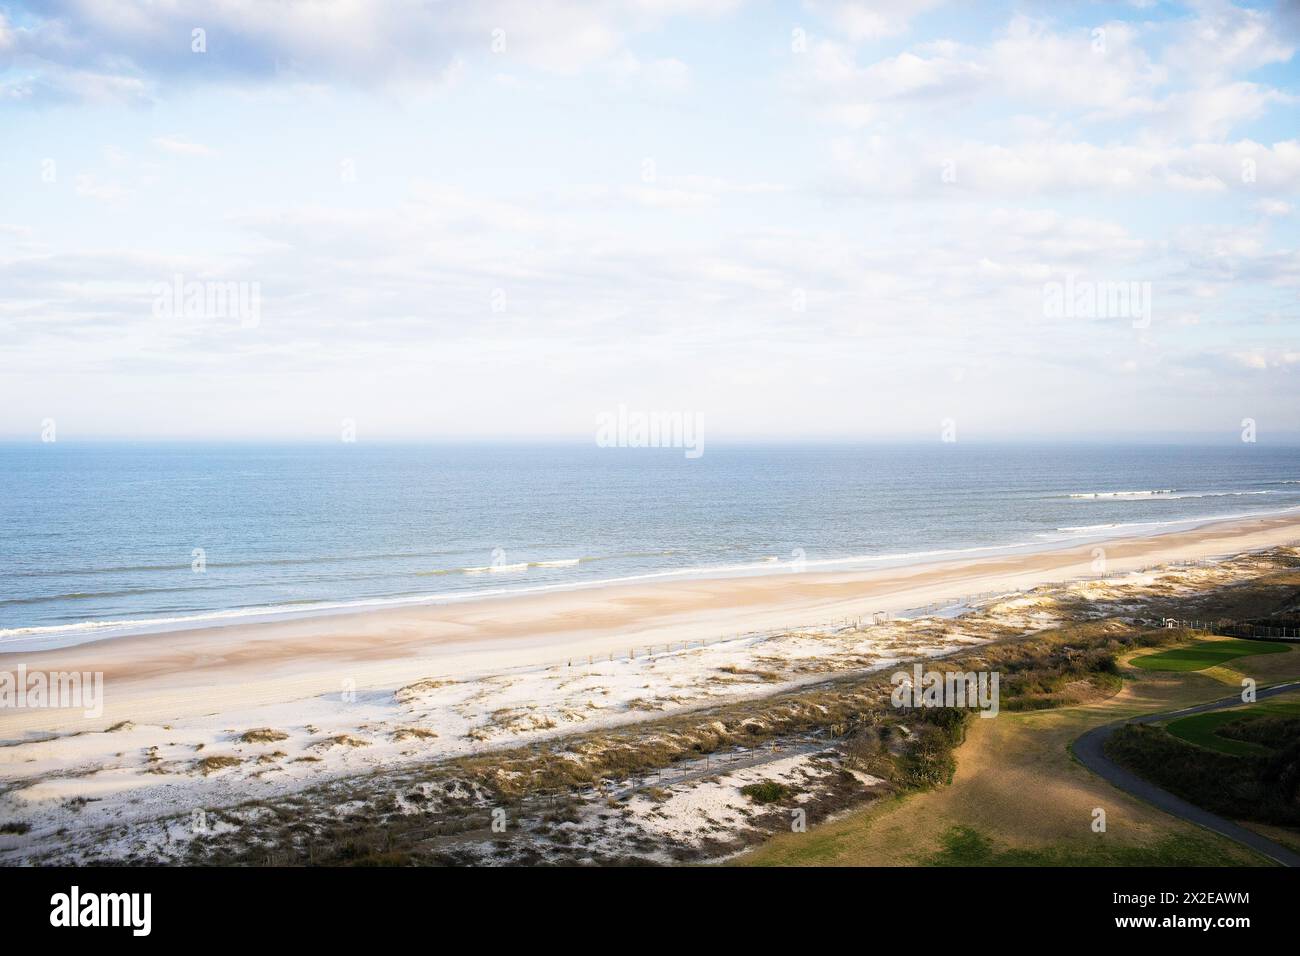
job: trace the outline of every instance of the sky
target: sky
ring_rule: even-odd
[[[655,0],[479,0],[472,2],[253,0],[0,0],[0,437],[37,441],[53,422],[59,438],[336,440],[348,422],[359,439],[591,439],[602,416],[617,408],[694,415],[710,441],[984,438],[1191,435],[1235,441],[1249,418],[1261,442],[1300,434],[1300,4],[1191,3]]]

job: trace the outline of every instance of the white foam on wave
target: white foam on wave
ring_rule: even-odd
[[[1250,491],[1210,492],[1172,496],[1177,499],[1188,498],[1223,497],[1266,495],[1274,493],[1272,490],[1253,490]]]
[[[1119,498],[1127,498],[1150,497],[1173,494],[1177,489],[1159,489],[1155,490],[1129,491],[1113,491],[1078,493],[1073,493],[1065,496],[1072,499]]]
[[[1185,517],[1176,519],[1105,523],[1075,526],[1065,526],[1057,528],[1053,532],[1038,534],[1042,538],[1054,538],[1061,534],[1072,535],[1094,535],[1100,532],[1137,528],[1161,528],[1182,525],[1193,525],[1255,517],[1269,517],[1300,510],[1300,505],[1270,511],[1250,512],[1222,515]]]
[[[1101,492],[1070,494],[1066,497],[1073,499],[1083,499],[1128,500],[1137,501],[1158,498],[1164,500],[1179,500],[1221,497],[1252,496],[1274,494],[1272,490],[1215,491],[1199,492],[1181,492],[1176,489],[1166,490],[1123,492]]]
[[[1042,543],[1021,542],[1006,544],[826,558],[781,560],[768,557],[731,565],[700,565],[608,578],[511,587],[477,588],[470,590],[329,602],[304,602],[164,617],[83,621],[77,623],[0,629],[0,651],[7,652],[64,647],[106,638],[172,630],[193,629],[238,623],[458,602],[478,599],[593,588],[677,577],[701,577],[832,568],[896,563],[902,565],[921,563],[924,559],[949,558],[982,553],[1006,553],[1042,547]],[[1300,505],[1269,511],[1139,522],[1115,523],[1057,528],[1055,533],[1036,536],[1060,541],[1077,540],[1087,537],[1101,537],[1118,530],[1206,524],[1218,521],[1275,516],[1300,510]],[[498,566],[505,569],[527,568],[527,564]]]
[[[463,569],[465,574],[499,573],[506,572],[515,572],[526,571],[529,566],[527,562],[520,562],[509,564],[495,564],[487,566],[475,567],[468,567]]]

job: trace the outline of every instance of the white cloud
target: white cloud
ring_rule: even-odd
[[[1109,119],[1150,110],[1154,94],[1166,77],[1139,44],[1139,30],[1129,24],[1110,22],[1094,28],[1079,28],[1066,34],[1055,33],[1045,24],[1019,15],[1012,19],[1003,36],[995,41],[985,55],[988,71],[996,77],[1003,95],[1051,104],[1055,108],[1082,107],[1096,112],[1096,117]]]
[[[927,99],[965,104],[975,100],[1018,108],[1047,110],[1084,125],[1112,125],[1125,121],[1141,121],[1145,135],[1175,141],[1225,138],[1234,128],[1263,116],[1271,107],[1294,105],[1294,95],[1232,74],[1291,58],[1293,46],[1268,40],[1268,14],[1252,11],[1225,12],[1219,9],[1190,22],[1135,24],[1117,21],[1062,31],[1045,22],[1017,14],[988,46],[978,47],[941,39],[915,44],[911,49],[861,66],[855,49],[829,40],[814,44],[809,56],[794,59],[791,86],[822,117],[854,127],[900,118],[903,104],[910,109]],[[1210,59],[1204,70],[1188,67],[1200,56]]]
[[[871,40],[896,36],[907,31],[913,18],[940,5],[943,0],[812,0],[807,5],[815,12],[828,18],[833,25],[853,41]]]
[[[103,202],[117,203],[128,197],[128,191],[118,183],[107,183],[101,181],[91,174],[78,174],[74,181],[74,187],[77,195]]]
[[[178,136],[172,135],[156,137],[153,141],[158,148],[174,154],[190,156],[211,156],[214,151],[209,147],[203,144],[186,140]]]
[[[1252,204],[1252,209],[1267,217],[1283,217],[1291,214],[1293,207],[1289,202],[1276,199],[1261,199]]]
[[[1297,45],[1281,36],[1278,22],[1269,11],[1236,6],[1226,0],[1201,0],[1193,5],[1199,9],[1195,18],[1177,20],[1171,26],[1172,42],[1165,58],[1170,66],[1200,80],[1211,79],[1250,71],[1269,64],[1289,61]]]
[[[864,67],[857,66],[852,49],[829,40],[813,44],[807,56],[799,58],[800,70],[789,79],[796,94],[811,104],[815,114],[849,127],[864,127],[889,111],[894,116],[923,104],[969,93],[984,81],[988,72],[978,64],[961,58],[955,50],[946,47],[917,53],[905,52]]]
[[[1253,83],[1242,81],[1200,87],[1171,94],[1152,109],[1152,124],[1176,135],[1183,133],[1200,140],[1221,139],[1237,126],[1260,117],[1274,104],[1293,105],[1297,99],[1280,91]]]
[[[1254,350],[1230,353],[1230,357],[1242,367],[1253,370],[1264,370],[1282,368],[1286,368],[1300,363],[1300,351],[1286,351],[1274,349],[1256,349]]]
[[[20,32],[0,27],[0,41],[29,75],[26,81],[11,84],[7,95],[37,98],[117,97],[125,101],[153,98],[161,87],[212,82],[322,82],[416,94],[443,87],[455,77],[465,57],[492,60],[498,69],[522,66],[558,73],[573,73],[626,56],[628,38],[682,15],[720,16],[735,8],[730,0],[605,0],[593,3],[570,0],[459,0],[431,5],[420,0],[321,3],[305,0],[264,3],[257,0],[176,0],[161,5],[134,0],[52,0],[34,12],[36,24]],[[653,82],[680,86],[684,81],[683,65],[669,56],[642,66]],[[192,30],[204,30],[205,50],[193,50]]]
[[[863,141],[840,139],[832,150],[834,174],[828,188],[872,197],[939,196],[951,193],[998,196],[1053,195],[1093,192],[1141,196],[1156,191],[1214,195],[1234,190],[1247,193],[1291,194],[1300,191],[1300,141],[1290,140],[1269,146],[1246,140],[1229,144],[1200,144],[1190,147],[1098,145],[1083,141],[1033,140],[1003,145],[966,141],[891,139],[877,136]]]
[[[639,84],[648,90],[671,93],[681,93],[689,89],[691,78],[691,68],[682,60],[670,57],[643,61],[628,50],[611,61],[610,70],[619,81],[626,84]]]

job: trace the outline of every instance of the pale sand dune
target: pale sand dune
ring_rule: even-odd
[[[13,739],[37,732],[98,729],[124,719],[155,722],[295,701],[352,687],[363,697],[367,690],[388,690],[430,676],[461,678],[628,654],[629,650],[770,629],[807,626],[884,611],[897,612],[975,592],[1022,588],[1091,574],[1097,541],[1051,551],[861,571],[641,583],[430,606],[420,606],[125,637],[56,650],[0,654],[0,669],[104,671],[106,700],[102,719],[89,721],[78,711],[0,711],[0,737]],[[1300,540],[1300,515],[1286,515],[1218,522],[1194,530],[1102,542],[1109,571],[1119,572],[1156,564],[1221,556]]]

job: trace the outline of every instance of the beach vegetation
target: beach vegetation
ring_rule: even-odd
[[[288,738],[288,734],[282,731],[264,727],[246,731],[237,738],[240,742],[249,744],[272,743],[282,741]]]
[[[768,804],[777,802],[794,794],[791,787],[775,781],[766,780],[740,787],[740,792],[755,802],[761,804]]]
[[[213,755],[197,760],[194,767],[206,776],[224,769],[239,766],[243,761],[239,757],[224,755]]]

